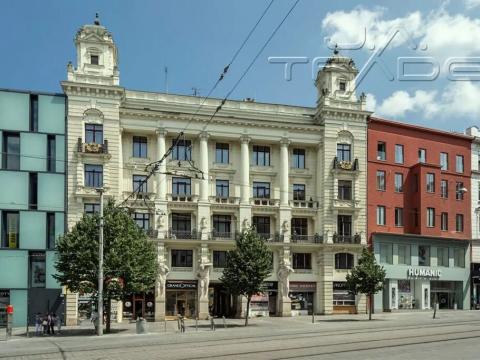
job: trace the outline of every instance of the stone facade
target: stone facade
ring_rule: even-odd
[[[273,251],[274,269],[268,280],[276,286],[276,302],[270,310],[283,317],[298,313],[292,304],[291,293],[313,292],[313,312],[327,314],[334,312],[333,283],[343,281],[347,270],[336,269],[336,253],[349,253],[356,260],[366,242],[366,167],[367,115],[364,95],[356,99],[354,79],[357,71],[351,59],[335,54],[319,73],[316,83],[319,95],[316,107],[302,107],[242,101],[227,101],[220,112],[209,122],[210,116],[221,103],[217,98],[204,100],[199,97],[127,90],[119,85],[117,51],[111,35],[102,25],[83,26],[76,35],[77,60],[76,69],[69,63],[67,80],[61,83],[68,98],[68,227],[72,227],[86,209],[92,209],[98,202],[90,171],[85,165],[101,165],[106,197],[126,202],[152,239],[157,242],[161,274],[155,292],[155,320],[161,320],[180,311],[190,311],[187,290],[180,295],[176,289],[190,287],[195,307],[190,314],[205,318],[212,310],[220,284],[222,252],[234,248],[234,236],[250,225],[255,225]],[[134,176],[147,176],[147,165],[159,160],[175,141],[176,146],[140,192],[132,196]],[[86,125],[97,125],[102,137],[91,146],[92,131],[86,134]],[[364,301],[357,299],[358,310],[365,311]],[[237,304],[242,312],[242,300]]]

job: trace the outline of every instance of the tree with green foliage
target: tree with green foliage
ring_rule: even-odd
[[[264,291],[263,285],[266,278],[271,274],[272,268],[272,254],[265,243],[253,229],[246,229],[236,241],[236,249],[227,252],[226,259],[226,265],[220,279],[226,288],[232,295],[237,296],[241,295],[247,297],[247,306],[245,320],[245,326],[248,325],[251,297]]]
[[[106,331],[110,332],[110,318],[111,300],[123,300],[127,295],[152,289],[155,285],[158,270],[156,249],[154,243],[148,241],[145,232],[137,226],[127,210],[116,206],[111,200],[104,208],[104,305],[106,315]],[[54,277],[71,291],[75,292],[92,294],[93,299],[98,297],[98,274],[99,232],[100,217],[98,213],[91,215],[84,215],[71,231],[59,238],[56,249],[59,254],[55,265],[57,273]]]
[[[372,320],[373,295],[382,290],[386,275],[385,269],[381,266],[377,264],[374,254],[366,248],[364,248],[361,256],[358,261],[358,265],[353,268],[350,273],[346,275],[346,286],[349,291],[354,294],[364,294],[368,296],[369,304],[369,320]]]

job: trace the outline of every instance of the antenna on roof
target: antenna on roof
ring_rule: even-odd
[[[164,67],[165,81],[165,91],[168,95],[169,90],[168,89],[168,67],[166,66]]]
[[[100,24],[99,15],[97,12],[95,16],[94,25],[95,25],[99,26]]]

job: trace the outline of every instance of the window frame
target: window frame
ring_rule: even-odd
[[[347,143],[337,143],[337,160],[340,161],[351,162],[352,160],[352,155],[351,144]]]
[[[446,199],[448,198],[448,180],[444,179],[441,179],[440,186],[440,197]]]
[[[103,186],[103,165],[95,164],[84,164],[84,183],[85,187],[94,188],[102,188]],[[93,180],[92,181],[93,185],[87,180],[89,179]],[[99,172],[98,169],[102,169]],[[90,167],[90,170],[87,169]]]
[[[262,145],[253,145],[252,148],[253,160],[253,164],[256,166],[268,167],[271,166],[271,151],[270,146]]]
[[[426,192],[429,193],[435,193],[435,174],[433,173],[426,173]]]
[[[230,194],[229,193],[229,180],[221,179],[216,179],[215,181],[215,185],[216,197],[226,199],[224,198],[229,198]]]
[[[50,172],[56,172],[56,135],[49,134],[47,137],[47,171]]]
[[[443,231],[448,231],[448,213],[446,212],[442,212],[441,215],[441,226],[440,230]]]
[[[386,226],[386,206],[382,205],[377,205],[376,214],[377,221],[376,225],[379,226]]]
[[[464,214],[456,214],[455,218],[456,222],[456,226],[455,229],[457,233],[463,233],[464,231]]]
[[[253,189],[252,194],[253,198],[262,199],[270,199],[271,193],[271,186],[270,182],[256,181],[254,181],[252,185]]]
[[[222,164],[229,164],[229,157],[230,145],[227,143],[221,143],[217,142],[216,144],[215,151],[215,163]]]
[[[399,193],[403,193],[403,186],[404,182],[403,173],[398,173],[397,171],[394,176],[394,188],[395,192]],[[397,179],[400,178],[400,184],[397,183]]]
[[[213,250],[213,256],[212,254],[213,260],[213,268],[225,268],[227,261],[227,251],[219,250]]]
[[[354,255],[350,253],[344,252],[340,252],[342,253],[335,253],[335,260],[334,258],[335,266],[335,270],[349,270],[353,268],[354,266]]]
[[[423,164],[427,162],[427,150],[424,148],[419,148],[418,151],[418,162]]]
[[[147,230],[151,229],[150,222],[150,213],[140,212],[135,212],[131,215],[136,224],[140,229],[144,231],[149,231]],[[141,223],[142,225],[138,224]]]
[[[403,227],[404,225],[404,208],[400,207],[395,207],[394,216],[395,214],[395,226],[398,227]]]
[[[135,158],[147,158],[148,154],[148,138],[145,136],[133,136],[132,139],[132,156]]]
[[[456,157],[456,166],[455,168],[457,173],[464,173],[465,169],[465,165],[464,156],[462,155],[457,154]],[[460,164],[459,162],[460,159]]]
[[[188,197],[191,196],[191,180],[190,178],[182,177],[172,177],[172,196],[184,197]],[[179,190],[181,190],[182,188],[183,192]]]
[[[11,132],[5,131],[2,135],[2,146],[3,150],[2,157],[2,169],[11,170],[20,170],[21,162],[20,158],[21,152],[21,142],[20,133]],[[9,151],[9,147],[14,146],[15,148],[18,144],[18,153]],[[11,145],[9,139],[16,139],[17,143]]]
[[[304,184],[293,184],[293,200],[296,201],[305,201],[306,199],[306,185]]]
[[[435,227],[435,208],[431,207],[427,207],[426,216],[426,227],[433,228]]]
[[[191,161],[192,159],[192,144],[191,140],[178,139],[178,140],[173,139],[172,142],[172,151],[171,156],[172,160],[177,161]]]
[[[292,167],[296,169],[305,169],[306,167],[306,153],[305,149],[299,148],[294,148],[292,151]]]
[[[2,230],[2,239],[0,248],[7,249],[20,249],[20,212],[18,211],[3,210],[1,213],[2,219],[2,224],[1,222]],[[15,242],[16,246],[11,248],[8,236],[9,234],[9,215],[15,216],[16,220],[15,229],[16,227],[15,238]]]
[[[147,176],[145,175],[141,175],[135,174],[133,175],[132,176],[132,191],[144,194],[148,193],[148,183]]]
[[[292,255],[292,265],[293,269],[298,270],[312,270],[312,255],[311,253],[303,252],[302,253],[298,252],[293,252]]]
[[[418,248],[418,266],[430,266],[431,262],[431,250],[430,246],[426,245],[419,245]],[[426,249],[425,256],[425,262],[423,263],[422,264],[420,260],[422,256],[421,253],[421,248],[422,248]]]
[[[383,141],[377,141],[377,160],[381,161],[385,161],[387,160],[386,143]],[[383,151],[381,150],[380,146],[383,146]]]
[[[404,145],[400,144],[395,144],[395,163],[398,164],[404,164]],[[398,158],[398,156],[401,156],[401,159]],[[398,152],[399,151],[401,152]]]
[[[449,154],[445,152],[440,152],[440,163],[441,171],[448,171],[449,167]],[[445,158],[444,156],[445,154]]]
[[[193,266],[193,250],[187,249],[172,249],[171,252],[171,261],[172,267],[183,268],[192,268]]]
[[[353,198],[353,184],[351,180],[338,180],[338,184],[337,197],[340,200],[347,200],[351,201]],[[348,186],[344,185],[348,184]]]
[[[376,183],[377,191],[386,191],[386,171],[382,170],[377,170],[376,173]],[[383,177],[383,184],[382,181],[382,175]]]

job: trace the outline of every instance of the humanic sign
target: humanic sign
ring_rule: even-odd
[[[408,268],[407,272],[408,276],[413,277],[441,277],[441,270],[436,269]]]

